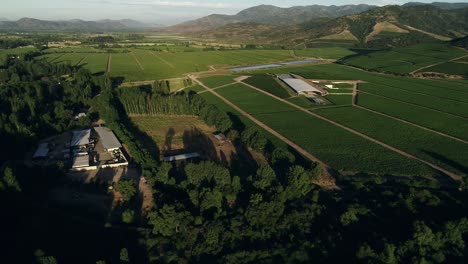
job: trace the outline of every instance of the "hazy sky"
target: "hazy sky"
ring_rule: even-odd
[[[184,20],[196,18],[214,13],[229,14],[234,14],[245,8],[261,4],[269,4],[284,7],[300,5],[310,5],[314,4],[331,5],[356,4],[364,3],[376,5],[401,4],[411,0],[374,0],[370,1],[360,0],[330,0],[326,1],[314,0],[197,0],[87,0],[0,0],[1,5],[0,12],[0,17],[14,20],[24,17],[31,17],[40,19],[59,20],[79,19],[90,20],[102,19],[106,18],[113,19],[129,18],[147,22],[156,22],[166,24],[176,23]],[[460,0],[456,1],[444,0],[437,0],[439,2],[468,2],[468,0]],[[418,0],[421,2],[431,2],[436,0]]]

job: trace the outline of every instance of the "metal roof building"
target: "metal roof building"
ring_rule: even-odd
[[[200,155],[198,153],[194,152],[195,153],[191,153],[178,155],[166,157],[164,157],[164,161],[166,162],[170,162],[175,161],[184,160],[192,158],[200,157]]]
[[[73,159],[72,169],[73,168],[77,168],[88,167],[89,165],[89,155],[84,155],[82,156],[75,156]]]
[[[40,143],[38,147],[33,156],[33,158],[43,158],[47,157],[49,151],[48,144],[46,143]]]
[[[116,137],[115,135],[109,128],[105,127],[95,127],[94,130],[98,133],[99,137],[104,149],[106,149],[106,151],[110,151],[118,149],[122,147],[122,146],[119,141]]]
[[[88,129],[87,130],[73,131],[73,136],[70,144],[72,147],[77,146],[82,146],[88,144],[89,144],[90,133],[91,131],[92,130]]]
[[[288,78],[280,78],[280,79],[295,91],[299,94],[309,92],[313,92],[317,93],[322,94],[322,91],[314,87],[303,80],[295,78],[290,77]]]

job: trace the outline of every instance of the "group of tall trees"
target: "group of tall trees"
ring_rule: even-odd
[[[52,64],[42,60],[35,59],[33,54],[27,54],[20,59],[10,57],[6,58],[3,66],[0,70],[0,131],[2,135],[0,139],[2,147],[6,149],[10,146],[14,153],[0,153],[0,161],[4,155],[11,157],[22,154],[25,146],[43,137],[69,129],[78,124],[72,119],[75,112],[84,108],[89,108],[92,100],[100,91],[103,78],[94,76],[87,70],[63,64]]]

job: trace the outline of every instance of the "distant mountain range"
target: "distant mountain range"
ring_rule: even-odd
[[[378,7],[376,6],[361,4],[362,5],[325,6],[321,5],[301,6],[296,6],[288,8],[283,8],[270,5],[262,5],[249,8],[241,11],[234,15],[228,15],[214,14],[198,19],[186,22],[166,28],[168,31],[187,32],[214,29],[228,24],[239,23],[257,23],[273,25],[292,25],[302,23],[317,18],[334,18],[342,16],[350,15],[366,11]]]
[[[77,19],[66,21],[49,21],[30,18],[22,18],[16,21],[4,21],[0,22],[0,30],[7,31],[81,31],[85,32],[108,31],[120,31],[139,30],[160,27],[159,25],[147,24],[137,21],[129,19],[117,20],[109,20],[109,19],[94,21],[86,21]]]
[[[248,9],[233,16],[216,16],[216,22],[210,21],[211,16],[167,28],[167,30],[180,32],[191,37],[219,39],[244,43],[248,42],[253,43],[286,44],[303,43],[307,40],[316,39],[336,39],[351,40],[366,46],[395,46],[421,42],[459,38],[468,35],[468,7],[464,8],[466,3],[458,4],[437,3],[432,4],[408,3],[402,6],[386,6],[382,7],[366,6],[349,6],[345,11],[353,14],[335,17],[324,12],[319,15],[305,15],[301,18],[291,15],[292,10],[296,10],[296,8],[285,9],[273,8],[269,6],[261,6]],[[283,10],[282,15],[271,15],[274,13],[261,10]],[[279,17],[273,22],[264,22],[275,17]],[[285,18],[291,16],[290,21]],[[312,10],[307,7],[303,10]],[[238,23],[240,17],[244,18]]]
[[[441,9],[453,9],[466,8],[468,7],[468,3],[456,3],[438,2],[427,3],[415,2],[409,2],[401,6],[404,6],[402,7],[410,6],[427,5],[431,5],[437,7]]]

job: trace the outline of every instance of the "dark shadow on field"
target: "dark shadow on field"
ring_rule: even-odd
[[[242,182],[244,183],[248,176],[255,174],[259,167],[258,163],[256,161],[250,152],[247,147],[240,139],[235,139],[232,143],[235,148],[236,153],[231,153],[231,169],[232,175],[240,176]]]
[[[124,82],[125,78],[124,77],[116,76],[118,77],[113,77],[111,78],[112,86],[113,88],[114,86],[114,88],[119,86]]]
[[[442,155],[431,151],[423,150],[422,151],[422,152],[443,163],[463,173],[468,173],[468,167],[455,161],[449,159]]]
[[[174,128],[170,127],[166,133],[165,137],[164,150],[167,151],[171,151],[172,149],[172,141],[175,134],[175,132]]]
[[[220,162],[217,152],[216,148],[211,139],[197,128],[193,127],[189,130],[185,130],[183,134],[183,141],[184,149],[188,152],[197,152],[201,155],[215,162]]]
[[[233,129],[238,130],[236,131],[241,131],[245,130],[245,125],[237,115],[231,112],[227,112],[227,114],[232,122],[233,126]]]

